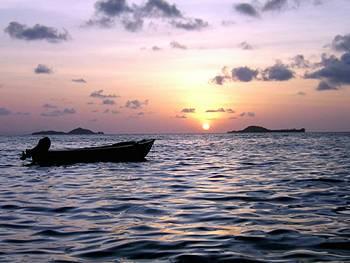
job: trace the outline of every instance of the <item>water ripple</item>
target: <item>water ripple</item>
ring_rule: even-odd
[[[150,137],[158,139],[145,163],[108,163],[78,164],[54,167],[27,166],[18,160],[18,152],[37,143],[38,136],[0,137],[0,170],[0,262],[97,262],[289,262],[350,261],[350,194],[349,190],[350,172],[350,134],[326,134],[309,133],[302,134],[235,134],[124,136],[52,136],[53,148],[99,145],[125,140],[135,140]]]

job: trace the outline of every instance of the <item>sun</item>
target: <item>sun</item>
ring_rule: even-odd
[[[202,126],[203,130],[209,130],[210,128],[210,124],[208,123],[203,123]]]

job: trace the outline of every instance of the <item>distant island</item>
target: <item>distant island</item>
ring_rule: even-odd
[[[259,126],[248,126],[248,127],[242,130],[236,131],[230,131],[227,133],[305,133],[305,128],[299,129],[286,129],[272,130]]]
[[[69,133],[59,131],[55,131],[51,130],[47,131],[41,131],[32,133],[32,135],[94,135],[99,134],[97,135],[105,134],[102,132],[98,132],[96,133],[90,130],[81,128],[80,127],[75,129],[74,129],[68,132]]]

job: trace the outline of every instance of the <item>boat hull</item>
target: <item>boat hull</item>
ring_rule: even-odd
[[[104,162],[135,162],[144,161],[146,156],[151,149],[155,140],[143,140],[136,142],[125,142],[117,144],[101,147],[82,148],[78,149],[49,151],[32,156],[33,163],[41,165],[57,165],[62,164],[81,163]]]

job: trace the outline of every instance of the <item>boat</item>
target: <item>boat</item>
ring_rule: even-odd
[[[46,137],[38,141],[38,145],[32,149],[28,149],[22,153],[21,160],[24,160],[28,158],[32,158],[32,164],[45,165],[54,165],[78,163],[105,162],[134,162],[145,161],[145,158],[151,149],[154,143],[155,139],[146,139],[138,141],[128,141],[104,146],[59,150],[49,150],[51,143],[50,138]]]

